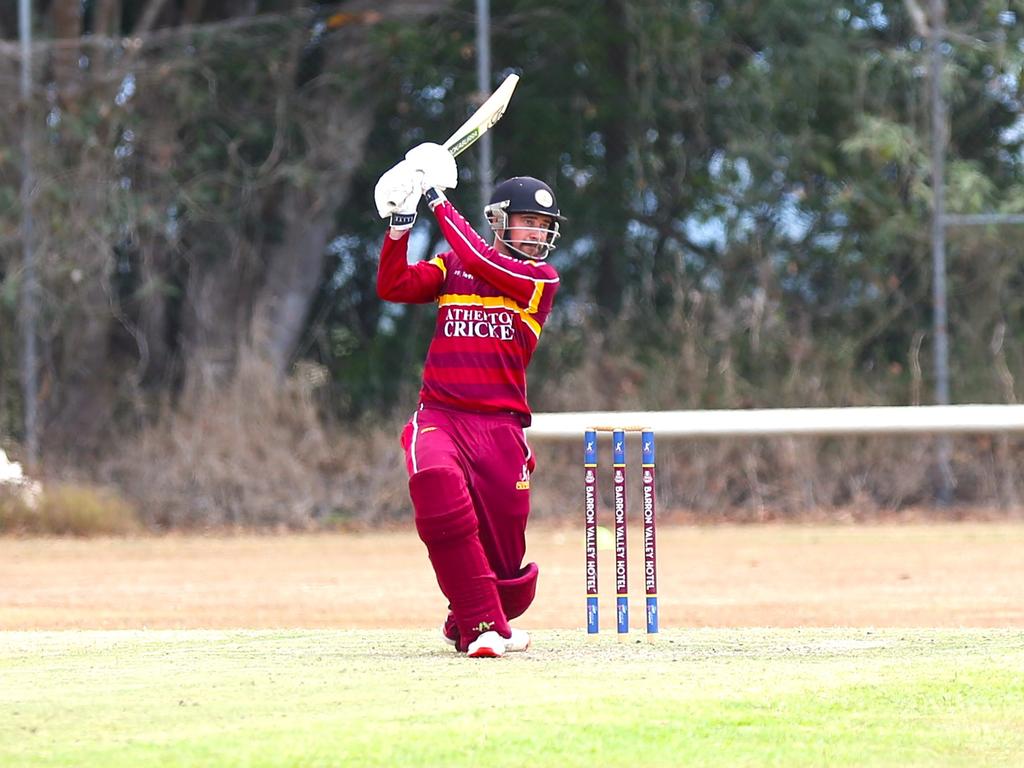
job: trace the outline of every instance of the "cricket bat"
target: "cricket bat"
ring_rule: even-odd
[[[515,74],[510,74],[482,105],[447,140],[443,145],[455,158],[473,144],[499,121],[504,114],[519,80],[519,76]]]
[[[447,140],[443,146],[454,158],[472,145],[501,119],[508,105],[519,80],[519,76],[511,73],[491,95]],[[387,200],[388,205],[395,207],[399,200]]]

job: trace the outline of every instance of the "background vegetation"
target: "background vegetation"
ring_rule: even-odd
[[[381,304],[373,289],[382,226],[370,203],[375,178],[416,142],[443,139],[477,103],[472,1],[310,3],[288,0],[52,0],[37,4],[33,99],[18,98],[15,3],[0,9],[0,92],[11,108],[0,119],[0,439],[17,457],[23,409],[18,381],[22,113],[30,115],[35,250],[41,266],[43,473],[111,485],[130,498],[149,527],[221,525],[302,527],[381,520],[407,514],[397,431],[414,403],[433,309]],[[497,176],[528,173],[550,180],[570,221],[555,261],[564,283],[531,372],[534,410],[597,408],[722,408],[930,403],[932,389],[926,16],[917,0],[762,0],[755,2],[511,0],[492,7],[495,84],[510,70],[524,75],[512,108],[495,132]],[[722,441],[663,452],[668,506],[706,516],[796,515],[811,509],[885,510],[928,503],[936,493],[928,440]],[[1023,212],[1020,2],[951,2],[944,88],[950,101],[949,208],[957,213]],[[1015,226],[951,230],[949,283],[954,402],[1013,402],[1024,365],[1024,263]],[[956,442],[957,501],[1017,510],[1021,445],[1012,439]],[[558,514],[575,503],[575,449],[551,447],[541,457],[540,514]],[[470,215],[480,206],[473,152],[464,157],[454,201]],[[441,247],[426,216],[414,234],[421,254]]]

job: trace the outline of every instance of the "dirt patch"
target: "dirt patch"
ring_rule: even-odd
[[[337,628],[417,627],[439,624],[446,610],[422,546],[412,529],[386,533],[259,537],[176,537],[91,540],[0,539],[0,629],[232,628],[328,627]],[[658,541],[661,623],[667,627],[722,626],[1023,627],[1024,524],[946,524],[942,525],[685,527],[663,526]],[[530,533],[530,559],[538,561],[542,574],[536,603],[518,623],[526,628],[581,628],[584,619],[582,530],[563,528],[533,528]],[[630,571],[633,627],[643,627],[642,564],[638,531],[631,530]],[[600,552],[602,629],[612,631],[614,616],[611,551]]]

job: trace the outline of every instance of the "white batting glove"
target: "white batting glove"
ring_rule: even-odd
[[[420,182],[420,173],[407,160],[402,160],[382,175],[376,185],[374,192],[375,203],[379,214],[382,218],[390,217],[390,226],[396,230],[405,230],[412,227],[416,218],[416,209],[422,193]]]
[[[455,158],[442,146],[435,143],[428,142],[419,145],[410,150],[406,155],[406,160],[414,169],[422,174],[420,180],[420,191],[424,192],[429,189],[435,188],[443,190],[457,187],[458,173]]]

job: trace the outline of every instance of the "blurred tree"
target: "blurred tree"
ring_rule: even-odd
[[[494,133],[497,175],[532,174],[550,181],[569,220],[555,263],[564,277],[557,310],[540,348],[531,394],[536,407],[635,405],[650,407],[899,403],[926,400],[930,319],[925,33],[915,0],[761,0],[757,3],[626,0],[506,1],[493,9],[494,82],[513,69],[524,76],[512,106]],[[50,0],[38,6],[48,46],[37,76],[42,231],[49,305],[43,335],[47,354],[46,407],[51,422],[76,435],[94,433],[115,413],[138,417],[164,397],[183,401],[234,376],[241,355],[256,353],[283,376],[297,359],[315,360],[331,374],[327,407],[342,418],[412,404],[432,309],[380,304],[373,281],[382,227],[370,203],[376,177],[416,142],[442,139],[476,106],[473,0],[321,4],[263,0]],[[1024,209],[1020,112],[1022,24],[1012,3],[953,1],[949,5],[948,83],[951,112],[949,202],[954,212]],[[1022,366],[1022,266],[1013,229],[1002,227],[951,232],[954,393],[960,399],[1013,399]],[[0,151],[1,336],[10,333],[17,215],[15,157]],[[472,218],[479,195],[471,149],[452,197]],[[425,216],[413,234],[417,254],[437,249],[436,230]],[[11,146],[15,122],[2,121],[3,146]],[[9,9],[2,8],[0,30],[14,35]]]
[[[39,10],[52,42],[36,73],[40,97],[33,105],[40,128],[40,245],[48,254],[43,283],[50,296],[42,339],[48,364],[44,405],[50,443],[90,451],[116,414],[143,415],[141,393],[192,397],[228,382],[243,354],[257,355],[281,376],[289,369],[322,278],[337,211],[348,199],[352,175],[360,166],[378,102],[392,92],[387,70],[378,66],[388,32],[442,10],[447,2],[362,2],[297,9],[295,2],[164,2],[160,0],[51,0]]]

